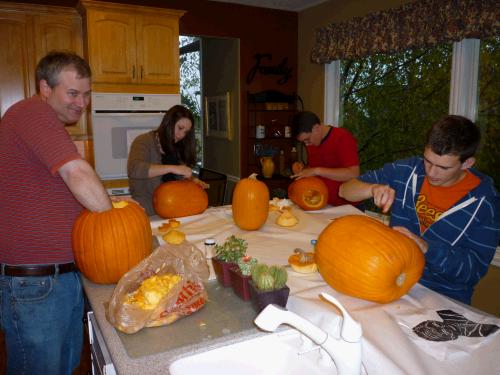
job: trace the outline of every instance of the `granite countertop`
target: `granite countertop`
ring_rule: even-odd
[[[169,374],[168,369],[171,363],[176,359],[244,340],[265,334],[254,327],[245,327],[240,331],[232,331],[209,341],[203,340],[192,345],[188,345],[162,352],[160,338],[157,334],[152,340],[145,341],[145,347],[137,358],[130,356],[124,343],[123,339],[127,340],[127,335],[118,332],[107,320],[105,306],[110,299],[115,285],[98,285],[84,278],[83,282],[85,291],[90,303],[100,330],[103,336],[117,373],[121,375],[152,374]],[[155,330],[155,333],[168,332],[166,327],[146,328],[145,330]],[[144,330],[129,336],[131,341],[135,341],[135,346],[140,338],[131,336],[142,334]],[[150,347],[152,355],[146,354]],[[173,323],[172,328],[182,321]],[[189,329],[184,333],[189,336]],[[228,291],[232,293],[230,287]],[[176,337],[176,333],[171,335]]]

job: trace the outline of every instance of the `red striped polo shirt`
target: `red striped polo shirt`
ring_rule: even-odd
[[[73,261],[71,234],[73,223],[83,207],[76,200],[59,174],[58,169],[67,162],[81,157],[53,108],[36,96],[14,104],[5,114],[0,123],[0,262],[10,264],[29,264],[62,263]]]

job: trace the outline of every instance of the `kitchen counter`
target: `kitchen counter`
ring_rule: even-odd
[[[110,299],[115,285],[97,285],[84,278],[84,288],[94,313],[98,325],[104,339],[117,373],[134,375],[141,374],[168,374],[168,366],[176,359],[212,348],[218,347],[262,334],[254,327],[244,327],[238,331],[233,331],[209,341],[200,341],[192,345],[162,351],[163,344],[177,340],[181,340],[186,337],[178,336],[180,332],[168,336],[169,328],[176,328],[175,324],[184,323],[186,319],[197,320],[197,314],[192,315],[169,326],[154,328],[146,328],[129,337],[125,334],[117,332],[114,327],[110,325],[105,316],[105,306]],[[138,347],[137,343],[142,339],[144,340],[144,348]],[[198,314],[204,313],[205,306]],[[232,293],[232,289],[227,289],[227,293]],[[209,284],[218,284],[215,280]],[[187,330],[184,336],[190,334]],[[129,339],[126,344],[122,341]]]
[[[333,326],[340,320],[336,310],[318,298],[319,293],[324,291],[334,295],[363,327],[363,363],[369,374],[425,374],[434,373],[455,375],[475,373],[492,374],[500,367],[500,331],[487,337],[476,338],[462,337],[450,342],[438,342],[422,340],[413,333],[412,327],[426,320],[441,320],[435,311],[452,310],[472,321],[500,325],[500,320],[435,293],[418,284],[405,296],[393,303],[382,305],[343,295],[327,286],[318,273],[307,275],[298,274],[290,270],[288,285],[291,290],[287,308],[319,325],[327,321]],[[277,214],[271,212],[265,225],[258,231],[242,231],[233,224],[230,207],[223,206],[209,209],[203,214],[180,219],[181,229],[187,234],[187,239],[201,249],[204,238],[213,237],[221,244],[230,234],[245,238],[248,243],[248,254],[265,263],[286,265],[288,257],[296,247],[310,251],[310,243],[332,219],[349,214],[362,214],[353,206],[331,207],[315,212],[305,212],[294,207],[293,211],[299,219],[299,224],[291,228],[278,227],[274,222]],[[163,351],[153,346],[151,352],[145,351],[138,356],[128,353],[121,336],[107,321],[105,315],[105,304],[109,301],[115,285],[97,285],[84,279],[84,288],[118,374],[168,374],[168,367],[175,359],[265,334],[249,324],[237,330],[228,330],[220,337],[205,339],[193,344]],[[165,332],[164,340],[177,340],[168,334],[167,327],[147,328],[159,334]],[[164,220],[152,218],[153,233],[159,234],[156,229]],[[145,345],[155,345],[144,335]],[[202,310],[185,319],[195,318]],[[173,323],[172,328],[183,321]]]

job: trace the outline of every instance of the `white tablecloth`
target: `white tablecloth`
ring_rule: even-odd
[[[319,292],[327,292],[335,296],[363,327],[363,364],[368,374],[451,374],[500,374],[500,330],[486,337],[470,337],[460,336],[453,341],[436,342],[423,339],[415,334],[411,328],[427,320],[443,321],[436,311],[451,310],[476,323],[494,324],[500,327],[500,320],[438,294],[418,284],[405,296],[399,300],[388,304],[378,304],[343,295],[330,288],[318,273],[306,275],[299,274],[289,269],[289,279],[287,284],[291,290],[287,308],[310,320],[333,334],[337,333],[340,320],[339,313],[335,307],[319,299]],[[180,228],[186,235],[188,240],[203,250],[203,239],[211,237],[221,244],[231,234],[245,239],[248,244],[248,254],[265,263],[287,265],[287,260],[296,247],[311,251],[310,239],[316,239],[323,229],[332,219],[349,214],[363,214],[353,206],[330,207],[314,212],[305,212],[294,206],[292,210],[299,220],[299,224],[290,228],[284,228],[275,224],[277,213],[271,212],[265,225],[259,231],[243,231],[233,224],[230,205],[208,209],[204,214],[178,219],[182,222]],[[159,242],[164,242],[156,228],[166,220],[152,219],[153,233],[158,234]]]

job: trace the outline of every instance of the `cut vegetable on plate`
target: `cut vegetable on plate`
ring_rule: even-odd
[[[293,270],[299,273],[304,273],[304,274],[316,272],[318,270],[315,261],[313,252],[306,252],[303,250],[298,248],[294,250],[294,254],[288,258],[288,262]]]
[[[185,234],[179,230],[175,229],[170,229],[163,237],[163,238],[167,243],[177,245],[182,243],[185,239]]]

